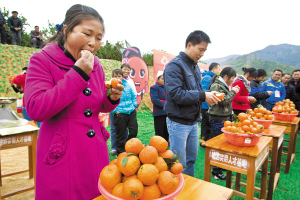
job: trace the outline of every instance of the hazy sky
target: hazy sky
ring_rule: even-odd
[[[169,53],[176,55],[185,48],[185,40],[189,33],[195,30],[202,30],[210,36],[212,42],[209,46],[202,60],[223,57],[234,54],[245,54],[262,49],[271,44],[275,45],[285,43],[296,45],[300,45],[300,37],[299,12],[300,1],[298,0],[227,0],[187,0],[183,1],[171,0],[154,0],[150,1],[122,0],[78,0],[74,1],[68,0],[51,0],[47,1],[19,0],[0,0],[2,9],[4,7],[10,11],[16,10],[21,14],[27,18],[31,27],[26,27],[27,32],[34,29],[35,24],[41,27],[47,27],[47,21],[57,24],[62,22],[68,8],[74,4],[79,3],[90,6],[96,9],[102,16],[104,20],[106,31],[103,42],[107,40],[112,43],[126,40],[133,46],[137,46],[144,53],[149,52],[153,49],[163,50]]]

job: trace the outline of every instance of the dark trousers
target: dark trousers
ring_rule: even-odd
[[[126,140],[130,140],[131,138],[135,138],[137,135],[138,130],[138,126],[136,116],[136,109],[129,114],[121,114],[123,113],[115,114],[114,116],[114,120],[116,135],[116,140],[117,154],[119,154],[125,151],[125,146],[126,141],[125,133],[128,126],[129,132],[128,139]]]
[[[5,29],[2,24],[1,26],[0,24],[0,30],[1,38],[1,42],[2,44],[6,44],[7,43],[6,38],[6,34]]]
[[[267,108],[266,106],[267,110],[272,111],[272,109],[275,105],[276,104],[272,104],[268,102],[267,103]]]
[[[13,30],[10,30],[12,40],[12,44],[15,45],[19,45],[20,47],[21,43],[21,30],[17,31]],[[17,43],[16,40],[16,35],[17,37]]]
[[[169,134],[167,129],[167,125],[166,121],[167,115],[162,115],[164,116],[154,116],[154,121],[155,135],[156,135],[163,137],[168,143],[169,139]]]
[[[201,112],[202,116],[201,125],[201,139],[205,141],[209,140],[211,138],[210,135],[212,134],[211,127],[209,120],[209,118],[208,109],[202,109]]]

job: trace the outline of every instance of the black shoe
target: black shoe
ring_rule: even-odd
[[[218,173],[216,174],[212,174],[216,180],[222,179],[220,180],[226,180],[226,176],[222,173]]]

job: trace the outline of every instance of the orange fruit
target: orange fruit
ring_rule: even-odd
[[[231,122],[229,121],[225,121],[224,123],[224,127],[231,126]]]
[[[237,127],[233,126],[232,126],[230,130],[230,132],[236,133],[237,131]]]
[[[124,183],[118,183],[114,188],[112,192],[112,196],[113,194],[115,196],[123,199],[124,198],[123,191],[123,187]]]
[[[254,127],[249,131],[252,133],[258,133],[258,132],[257,128],[254,128]]]
[[[138,171],[137,176],[140,181],[145,185],[150,185],[154,184],[157,180],[159,176],[159,172],[157,168],[154,165],[150,164],[143,164]]]
[[[159,174],[159,179],[158,177],[157,183],[159,187],[162,192],[162,193],[166,194],[170,194],[176,190],[179,184],[179,178],[175,175],[172,173],[168,171],[164,171]]]
[[[244,120],[248,119],[248,115],[245,113],[240,113],[238,116],[239,121],[244,121]]]
[[[258,118],[262,117],[264,115],[261,113],[256,113],[255,117],[256,116]]]
[[[174,154],[171,150],[167,150],[160,156],[163,158],[172,158],[172,157]]]
[[[262,133],[264,130],[264,126],[259,124],[258,126],[257,124],[257,127],[258,133]]]
[[[138,179],[133,178],[126,181],[123,186],[123,193],[124,199],[133,200],[141,198],[143,195],[144,187],[142,182]]]
[[[157,152],[160,153],[164,152],[166,151],[168,147],[168,143],[163,137],[159,136],[153,136],[150,140],[150,146],[154,146],[152,147],[156,148]]]
[[[251,124],[250,120],[246,119],[247,120],[242,121],[242,125],[246,125],[250,126]]]
[[[175,163],[170,169],[172,173],[176,175],[182,173],[183,169],[183,167],[181,163],[177,162],[175,162]]]
[[[111,165],[117,165],[117,159],[115,159],[113,160],[108,164]]]
[[[267,115],[266,119],[269,120],[273,120],[273,115]]]
[[[139,199],[141,200],[148,200],[157,199],[161,197],[161,192],[157,184],[155,183],[149,186],[145,186],[144,188],[144,192],[142,198]]]
[[[106,165],[102,170],[100,174],[100,180],[102,184],[105,188],[110,188],[110,189],[114,188],[117,184],[121,182],[121,178],[122,176],[120,171],[116,165]]]
[[[133,153],[137,155],[143,150],[143,145],[141,141],[137,138],[133,138],[129,140],[128,140],[125,145],[125,151],[128,153]]]
[[[122,180],[122,184],[123,183],[128,180],[134,178],[135,178],[137,179],[137,175],[135,174],[131,176],[126,176],[124,175]]]
[[[266,115],[272,115],[272,112],[268,110],[267,109]]]
[[[259,108],[254,108],[254,112],[257,113],[259,113]]]
[[[255,112],[253,111],[251,111],[247,113],[250,114],[248,115],[255,116]]]
[[[224,96],[224,93],[216,93],[215,96],[219,98],[221,100],[223,100]]]
[[[266,120],[266,118],[264,117],[260,117],[259,120]]]
[[[246,132],[250,130],[250,127],[246,125],[243,125],[242,128],[242,130]]]
[[[151,146],[147,146],[140,152],[139,156],[140,160],[143,164],[151,164],[155,163],[156,159],[157,161],[158,154],[157,150],[153,147]]]
[[[253,122],[252,126],[255,128],[257,127],[258,123],[257,122]]]
[[[154,164],[154,165],[158,170],[159,172],[163,171],[167,171],[168,169],[168,167],[166,163],[163,158],[159,156],[157,159],[157,160]]]
[[[231,130],[232,126],[227,126],[226,129],[226,131],[231,132]]]
[[[127,154],[126,152],[123,152],[119,154],[117,158],[117,166],[119,167],[122,163],[123,158],[125,158]]]
[[[111,81],[105,81],[105,85],[107,89],[111,88]]]
[[[133,175],[137,172],[140,167],[140,161],[138,157],[134,155],[129,155],[131,156],[128,156],[124,158],[123,159],[121,163],[121,165],[119,165],[119,169],[124,175],[129,176]],[[126,159],[128,159],[128,160],[124,167],[123,165],[124,159],[128,158]]]
[[[112,88],[117,88],[117,84],[121,84],[118,79],[114,78],[113,78],[109,81],[111,81],[111,84]]]

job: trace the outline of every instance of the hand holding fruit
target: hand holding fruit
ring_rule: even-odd
[[[81,53],[81,57],[76,61],[75,65],[82,69],[88,76],[91,72],[92,72],[94,64],[94,57],[92,53],[90,51],[86,50],[82,50]]]
[[[105,84],[108,90],[106,90],[110,93],[107,95],[110,95],[111,100],[115,101],[119,99],[120,99],[120,98],[122,94],[122,90],[123,92],[124,86],[122,85],[122,81],[118,79],[114,78],[113,78],[109,81],[105,81]]]
[[[233,87],[232,90],[237,94],[239,92],[240,88],[238,87]]]
[[[250,103],[251,104],[257,101],[255,97],[251,96],[248,96],[248,100]]]
[[[205,102],[209,103],[209,105],[214,104],[219,104],[217,103],[221,101],[217,96],[216,98],[215,94],[219,93],[215,91],[211,91],[213,92],[205,92],[206,97]]]

